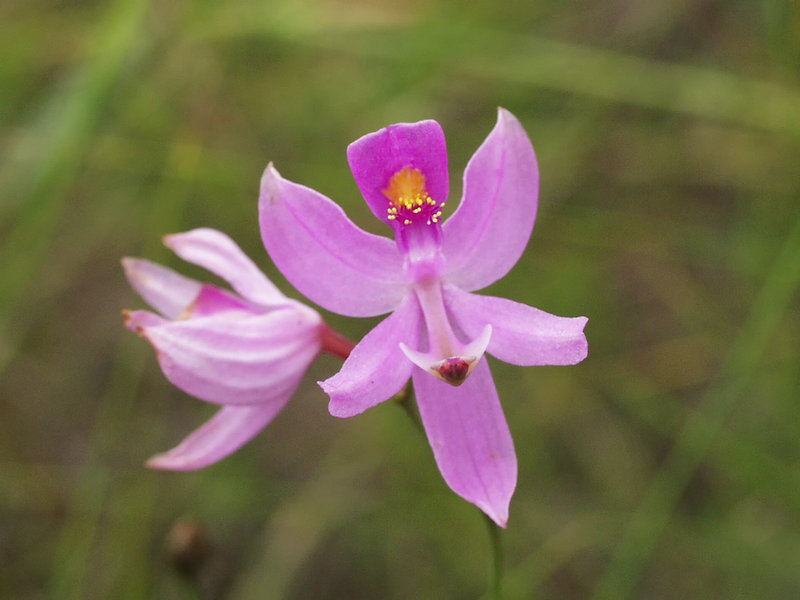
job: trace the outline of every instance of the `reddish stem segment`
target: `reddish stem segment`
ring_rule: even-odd
[[[321,325],[322,352],[330,354],[343,360],[347,359],[355,344],[351,341],[330,327],[326,322]]]

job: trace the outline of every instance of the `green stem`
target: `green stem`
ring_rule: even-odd
[[[414,400],[414,393],[412,385],[407,384],[403,389],[394,396],[394,399],[401,408],[402,408],[419,432],[425,435],[425,431],[419,414],[416,408]]]
[[[492,556],[492,568],[490,584],[490,600],[502,600],[501,587],[503,568],[503,558],[501,534],[502,530],[490,517],[481,511],[481,515],[487,523]],[[418,431],[425,436],[424,427],[414,401],[414,392],[412,386],[408,385],[394,396],[394,400],[401,406]]]
[[[490,582],[490,598],[493,600],[501,600],[502,596],[501,588],[503,569],[503,553],[501,535],[502,530],[487,514],[481,513],[487,523],[492,553],[492,570]]]

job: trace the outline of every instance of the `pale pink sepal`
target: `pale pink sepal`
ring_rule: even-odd
[[[147,310],[123,310],[122,312],[126,328],[134,332],[141,334],[145,327],[154,327],[163,325],[169,323],[170,321],[159,315]]]
[[[425,179],[425,190],[437,203],[446,201],[449,193],[448,162],[444,132],[438,122],[431,120],[426,120],[414,123],[400,123],[391,125],[380,130],[363,136],[349,145],[347,149],[347,156],[350,167],[357,184],[370,209],[381,220],[388,224],[387,211],[389,200],[383,192],[387,188],[392,177],[399,171],[407,167],[419,170]]]
[[[230,237],[219,231],[207,228],[199,228],[187,232],[164,236],[164,243],[180,257],[188,262],[201,266],[224,279],[244,298],[263,307],[285,304],[287,299]]]
[[[201,283],[179,274],[171,269],[144,259],[126,257],[121,260],[125,275],[130,284],[143,299],[161,314],[170,319],[175,319],[179,317],[190,303],[196,298],[202,287]]]
[[[503,413],[489,368],[485,358],[479,362],[471,376],[459,387],[453,387],[417,369],[413,373],[414,387],[422,421],[439,469],[448,486],[457,494],[477,506],[501,527],[505,527],[508,520],[510,501],[516,486],[517,476],[517,460],[511,435]]]
[[[280,309],[261,314],[244,311],[229,311],[186,320],[148,324],[138,316],[145,311],[137,311],[128,319],[136,326],[136,330],[154,346],[160,366],[167,379],[182,390],[203,400],[219,404],[244,405],[271,402],[291,392],[321,349],[319,330],[321,319],[314,311],[303,307]]]
[[[537,211],[539,179],[537,163],[533,148],[521,124],[511,113],[501,108],[498,112],[497,124],[470,160],[464,174],[464,186],[462,200],[456,211],[443,225],[442,249],[449,268],[444,278],[468,292],[482,288],[501,278],[512,268],[524,251],[532,231]]]
[[[586,317],[562,317],[553,315],[533,307],[503,298],[478,295],[465,292],[452,285],[443,285],[444,302],[449,313],[466,335],[477,335],[486,324],[492,324],[492,336],[487,349],[488,353],[505,362],[521,366],[574,365],[587,357],[588,345],[583,329],[588,321]]]
[[[269,424],[290,398],[292,390],[268,403],[249,406],[224,406],[208,421],[189,435],[178,445],[169,451],[154,456],[148,460],[147,466],[156,469],[184,471],[200,469],[219,461],[236,451],[253,438],[265,427]]]
[[[309,188],[284,179],[270,163],[263,174],[259,204],[259,220],[263,242],[271,258],[284,275],[303,295],[328,310],[348,316],[365,317],[387,313],[395,309],[407,292],[408,285],[404,280],[401,256],[390,239],[365,232],[354,225],[346,216],[341,208],[325,196]]]
[[[330,397],[329,412],[335,417],[350,417],[382,402],[399,392],[409,379],[413,365],[405,357],[398,346],[402,342],[415,347],[418,342],[420,325],[422,317],[416,298],[410,293],[397,309],[368,333],[354,348],[338,373],[319,384]]]

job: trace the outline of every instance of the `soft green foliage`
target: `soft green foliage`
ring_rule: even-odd
[[[161,235],[205,225],[226,231],[290,294],[261,247],[256,219],[257,182],[266,163],[335,199],[363,227],[379,232],[346,168],[345,144],[388,123],[435,117],[447,133],[454,178],[494,124],[496,105],[507,107],[524,123],[539,154],[542,184],[538,222],[528,251],[510,275],[487,290],[561,315],[588,315],[589,358],[578,367],[523,369],[491,363],[519,454],[520,480],[504,541],[505,598],[784,599],[800,595],[800,305],[800,80],[800,5],[792,0],[620,2],[383,2],[315,0],[268,2],[108,2],[52,3],[11,0],[0,6],[0,148],[0,551],[0,597],[20,599],[476,598],[488,590],[491,555],[482,516],[445,488],[423,439],[399,407],[388,404],[351,420],[332,419],[316,382],[338,368],[331,358],[318,363],[292,403],[260,437],[232,458],[199,473],[154,473],[141,466],[150,455],[171,446],[212,411],[172,388],[161,376],[149,346],[123,329],[119,309],[142,306],[123,278],[118,258],[133,254],[176,266],[178,261],[158,245]],[[211,552],[194,579],[183,579],[171,568],[163,540],[184,514],[198,519],[210,540]],[[372,324],[330,315],[330,322],[356,339]]]

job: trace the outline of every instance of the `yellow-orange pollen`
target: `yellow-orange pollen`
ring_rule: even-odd
[[[408,225],[415,221],[424,219],[427,225],[438,223],[442,213],[441,208],[445,205],[445,201],[438,203],[431,198],[425,189],[425,177],[417,168],[405,167],[393,175],[388,186],[382,193],[390,200],[390,205],[387,210],[387,218]]]

